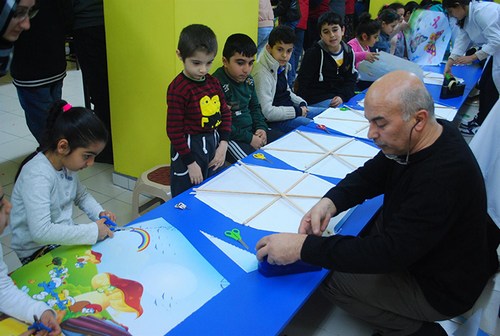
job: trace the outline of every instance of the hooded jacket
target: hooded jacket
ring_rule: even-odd
[[[255,82],[255,86],[258,99],[261,105],[262,112],[267,122],[274,122],[292,119],[296,117],[296,111],[294,106],[274,106],[273,102],[276,92],[276,87],[278,79],[278,74],[279,62],[264,48],[253,68],[252,73]],[[306,103],[303,99],[292,92],[288,86],[287,86],[292,102],[295,106],[305,105]],[[288,62],[286,68],[286,74],[290,70],[291,66]]]
[[[307,50],[303,58],[300,69],[298,79],[298,95],[305,99],[310,104],[314,104],[338,96],[346,103],[354,94],[357,77],[357,72],[355,68],[354,55],[351,47],[342,41],[341,46],[344,53],[343,57],[344,59],[343,64],[339,67],[331,55],[323,41],[320,40]]]
[[[0,0],[0,77],[6,74],[8,70],[13,43],[4,39],[3,36],[10,22],[13,15],[13,9],[16,2],[15,0]]]

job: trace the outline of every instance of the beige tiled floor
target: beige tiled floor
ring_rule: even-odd
[[[6,82],[5,76],[0,82],[0,181],[7,196],[11,196],[15,174],[21,161],[36,148],[36,143],[25,124],[24,113],[19,105],[15,87],[11,84],[1,84]],[[285,329],[282,334],[290,336],[301,335],[328,336],[367,336],[372,334],[372,329],[361,321],[351,317],[340,309],[332,306],[321,294],[315,293]],[[96,199],[106,208],[117,214],[119,224],[126,224],[132,219],[131,206],[132,192],[116,186],[112,182],[113,165],[97,163],[95,165],[80,172],[80,178]],[[500,335],[497,314],[500,301],[500,280],[490,282],[490,288],[485,293],[481,306],[485,309],[481,327],[491,335]],[[64,81],[63,98],[75,106],[84,106],[81,76],[79,71],[71,70]],[[4,255],[4,259],[11,271],[20,266],[18,258],[10,248],[10,232],[8,228],[1,239]],[[88,217],[75,207],[74,216],[76,223],[83,223],[88,222]],[[457,328],[460,324],[446,320],[443,324],[450,334]],[[474,108],[470,108],[469,114],[474,113]]]

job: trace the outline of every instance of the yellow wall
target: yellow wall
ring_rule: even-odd
[[[144,171],[157,164],[169,163],[169,142],[166,133],[166,90],[170,82],[182,69],[182,63],[175,54],[179,34],[184,26],[194,23],[205,24],[212,28],[217,35],[219,50],[212,68],[212,72],[221,65],[222,49],[227,36],[237,32],[246,33],[256,41],[258,16],[258,2],[253,0],[151,0],[146,2],[134,0],[104,1],[110,95],[115,171],[122,174],[137,177]]]

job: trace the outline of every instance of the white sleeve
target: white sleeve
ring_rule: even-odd
[[[51,190],[55,182],[45,175],[41,174],[30,174],[28,184],[26,180],[20,186],[20,193],[25,207],[29,230],[33,240],[39,244],[58,244],[65,245],[94,244],[97,242],[98,234],[98,228],[96,223],[75,225],[70,215],[68,219],[63,219],[58,223],[53,223],[51,213],[52,207],[60,206],[57,200],[51,200]]]
[[[36,301],[16,287],[12,280],[8,275],[7,266],[3,260],[3,252],[0,246],[0,311],[10,316],[24,321],[28,323],[34,323],[33,317],[34,315],[41,316],[43,312],[50,309],[46,303],[40,301]]]
[[[481,50],[489,55],[493,55],[500,50],[500,10],[496,10],[494,9],[500,7],[498,4],[490,10],[485,10],[491,7],[485,7],[483,11],[477,15],[477,24],[481,31],[484,38],[487,42],[481,46]]]
[[[82,184],[75,175],[76,184],[77,182],[76,197],[74,203],[83,211],[84,211],[91,220],[95,221],[99,219],[98,217],[100,212],[104,211],[103,207],[98,203],[92,195],[88,192],[86,187]]]
[[[255,88],[256,92],[261,108],[263,114],[267,121],[271,122],[282,121],[292,119],[296,117],[295,108],[292,106],[273,106],[273,103],[274,98],[271,93],[275,91],[271,87],[272,85],[276,85],[276,83],[273,83],[272,77],[264,72],[268,69],[262,68],[258,70],[252,75],[254,79],[255,83]]]

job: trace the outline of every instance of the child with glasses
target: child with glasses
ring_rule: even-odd
[[[30,19],[34,17],[38,11],[35,7],[35,0],[0,0],[0,77],[7,73],[10,61],[10,55],[13,47],[13,43],[17,40],[22,32],[30,28]]]
[[[173,197],[181,193],[220,171],[224,164],[231,130],[231,112],[226,104],[223,91],[218,80],[208,73],[211,67],[217,52],[217,42],[215,34],[209,27],[199,24],[193,24],[184,28],[181,32],[178,43],[177,56],[183,63],[184,69],[170,84],[167,91],[167,134],[171,143],[171,192]]]

